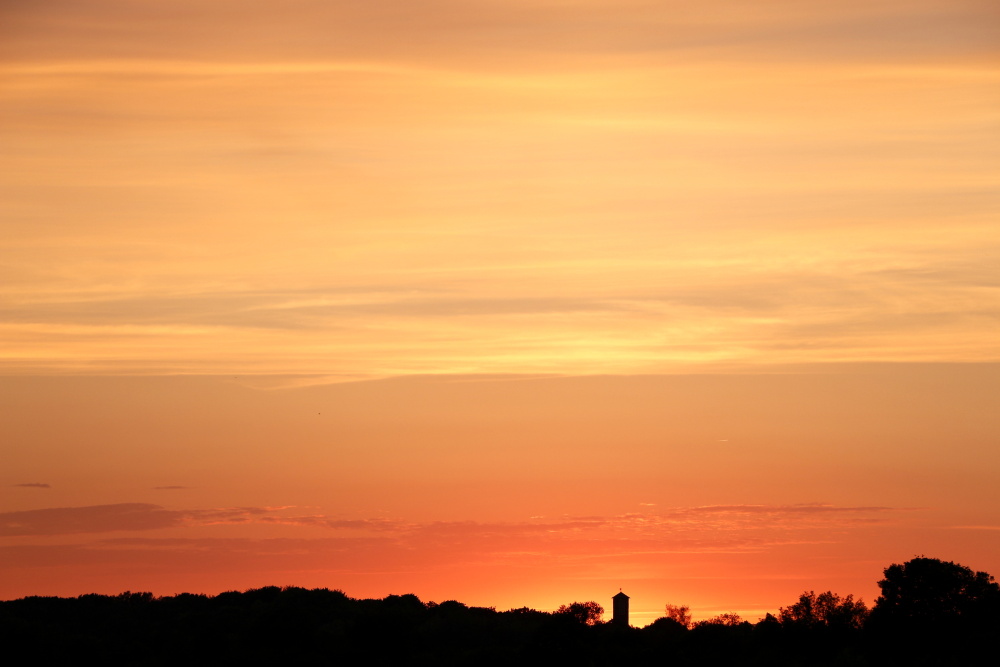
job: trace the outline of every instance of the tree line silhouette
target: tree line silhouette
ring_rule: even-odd
[[[921,557],[885,568],[880,594],[870,611],[863,601],[829,592],[805,591],[796,602],[752,624],[731,613],[693,623],[688,607],[667,604],[664,616],[643,628],[626,627],[602,621],[603,607],[596,602],[572,602],[551,613],[524,608],[501,611],[451,601],[424,603],[416,595],[390,595],[382,599],[352,599],[339,590],[268,587],[211,596],[187,593],[165,597],[129,592],[114,596],[91,594],[74,598],[32,597],[0,602],[0,638],[9,656],[21,655],[43,664],[75,664],[94,661],[119,665],[214,664],[321,664],[498,665],[549,663],[583,665],[706,665],[725,664],[783,666],[868,665],[969,665],[993,658],[1000,629],[1000,589],[991,575],[938,559]]]

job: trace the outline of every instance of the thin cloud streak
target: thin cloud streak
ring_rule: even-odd
[[[408,373],[517,372],[537,373],[608,372],[649,372],[671,364],[710,361],[753,362],[765,358],[773,362],[845,361],[988,360],[997,357],[991,333],[1000,311],[989,307],[989,293],[997,288],[984,279],[984,267],[947,268],[932,266],[838,275],[755,272],[743,281],[713,279],[702,287],[643,293],[612,293],[595,297],[471,297],[462,293],[432,297],[393,296],[298,299],[295,293],[236,297],[224,293],[194,297],[152,297],[59,303],[45,302],[0,305],[6,323],[0,329],[8,350],[0,362],[10,370],[66,366],[75,355],[90,358],[90,368],[174,368],[188,372],[227,372],[237,365],[226,357],[249,349],[270,348],[269,362],[255,361],[254,373],[301,372],[374,376]],[[189,342],[165,358],[159,340],[180,336]],[[584,359],[575,351],[580,349],[616,349],[614,357]],[[218,349],[214,341],[224,332],[240,345],[228,354]],[[354,349],[349,361],[332,358],[332,350]],[[488,346],[499,353],[493,360],[479,351]],[[310,354],[307,363],[293,360],[303,352]],[[53,359],[51,349],[66,350]],[[456,347],[456,337],[469,341]]]
[[[109,505],[53,508],[0,513],[0,537],[79,534],[121,531],[140,531],[173,528],[185,525],[206,525],[244,523],[250,522],[253,517],[266,514],[269,510],[255,507],[193,510],[169,510],[157,505],[146,503],[122,503]]]
[[[456,537],[485,539],[544,535],[549,538],[574,538],[590,533],[614,536],[619,532],[650,536],[658,534],[665,536],[676,530],[729,528],[735,530],[769,527],[784,529],[807,528],[820,524],[852,523],[854,514],[872,515],[900,511],[890,507],[844,507],[822,504],[808,504],[784,506],[758,505],[707,506],[683,508],[668,508],[656,513],[637,513],[606,517],[567,517],[558,521],[535,520],[521,523],[500,523],[437,521],[422,523],[385,519],[352,519],[334,518],[323,515],[288,515],[292,508],[239,507],[229,508],[171,510],[149,503],[122,503],[111,505],[53,508],[0,513],[0,536],[61,535],[123,531],[161,530],[186,526],[257,523],[304,527],[317,527],[340,531],[367,531],[432,539]]]
[[[51,521],[45,534],[39,524],[53,516],[34,515],[36,533],[0,547],[0,566],[27,581],[56,567],[73,569],[77,581],[111,581],[112,589],[126,581],[172,581],[168,589],[209,592],[272,583],[276,572],[288,583],[384,590],[426,591],[427,582],[448,580],[446,596],[485,575],[516,584],[508,593],[496,592],[488,601],[503,604],[508,594],[535,596],[553,584],[565,590],[578,590],[589,581],[622,581],[645,581],[665,578],[676,586],[706,579],[704,570],[693,566],[704,561],[729,564],[714,577],[726,581],[749,576],[768,580],[790,576],[786,568],[778,572],[754,565],[774,559],[779,553],[805,548],[840,549],[852,539],[865,539],[894,525],[890,508],[830,507],[823,511],[802,511],[793,507],[757,505],[749,513],[744,506],[672,508],[665,513],[583,517],[519,522],[438,521],[413,522],[379,519],[342,519],[322,515],[304,516],[286,509],[185,510],[158,516],[156,506],[135,507],[141,520],[90,527],[105,532],[159,528],[162,536],[121,537],[105,536],[74,543],[30,542],[29,538],[57,534]],[[222,537],[208,530],[183,536],[162,534],[185,525],[197,529],[219,516],[244,532],[236,537]],[[290,531],[282,537],[247,536],[254,526]],[[63,526],[64,535],[80,529]],[[194,581],[210,582],[201,590]],[[114,507],[119,516],[129,508]],[[63,522],[74,517],[64,512]]]

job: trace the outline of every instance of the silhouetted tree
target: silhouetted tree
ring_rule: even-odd
[[[643,628],[643,632],[650,635],[662,637],[677,637],[683,635],[687,632],[688,628],[679,622],[669,617],[660,617],[648,625]]]
[[[744,621],[737,613],[723,613],[711,618],[700,621],[694,624],[695,627],[699,627],[705,625],[717,625],[733,627],[741,625]]]
[[[604,612],[603,606],[594,601],[586,602],[574,602],[568,605],[561,605],[556,613],[566,615],[571,617],[581,624],[592,626],[601,623],[601,619]]]
[[[798,603],[779,609],[779,617],[782,624],[804,627],[827,627],[858,630],[862,628],[869,614],[867,607],[862,600],[854,600],[852,594],[842,598],[831,591],[818,594],[810,590],[801,594]]]
[[[665,605],[665,617],[678,623],[686,628],[690,628],[692,625],[692,620],[689,606],[685,605],[674,605],[669,603]]]
[[[981,662],[984,656],[994,651],[1000,617],[1000,588],[990,575],[955,563],[931,558],[919,557],[902,564],[893,564],[884,570],[885,578],[878,582],[882,592],[872,611],[869,628],[880,662],[915,665],[966,665]]]
[[[902,564],[893,564],[884,570],[885,578],[877,583],[883,593],[876,601],[874,613],[880,620],[921,624],[925,622],[937,623],[962,618],[970,621],[974,617],[995,613],[1000,599],[1000,587],[987,572],[975,572],[966,566],[931,558],[919,557]]]

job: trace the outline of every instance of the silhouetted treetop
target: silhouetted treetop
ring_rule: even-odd
[[[987,572],[975,572],[969,568],[956,563],[932,558],[919,557],[902,564],[893,564],[884,570],[884,579],[878,582],[882,594],[876,601],[874,613],[883,621],[935,622],[995,614],[1000,603],[1000,587]]]
[[[601,623],[601,619],[604,612],[603,606],[594,601],[589,601],[585,602],[574,602],[568,605],[561,605],[556,613],[562,615],[566,615],[573,618],[582,625],[588,625],[592,626]]]
[[[736,613],[723,613],[714,617],[700,621],[694,624],[695,628],[711,625],[712,626],[721,626],[732,627],[740,625],[745,621]]]
[[[868,608],[862,600],[854,600],[852,594],[843,598],[829,590],[817,595],[812,590],[801,594],[797,603],[779,610],[779,618],[782,624],[809,627],[827,627],[860,630],[869,616]]]
[[[689,606],[685,605],[675,605],[669,603],[665,605],[665,617],[672,620],[686,628],[690,628],[693,624]]]

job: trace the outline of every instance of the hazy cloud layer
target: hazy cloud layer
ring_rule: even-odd
[[[205,526],[219,524],[250,524],[255,523],[327,528],[336,531],[350,531],[417,541],[446,539],[481,540],[516,538],[574,539],[621,538],[638,535],[666,540],[691,531],[733,530],[738,531],[776,530],[781,531],[809,530],[817,527],[877,521],[880,515],[899,510],[887,507],[844,507],[822,504],[809,504],[782,506],[760,505],[707,506],[683,508],[666,508],[656,513],[640,513],[611,516],[541,518],[519,523],[503,522],[413,522],[385,519],[348,519],[296,514],[293,508],[244,507],[188,510],[171,510],[149,503],[124,503],[111,505],[56,508],[0,513],[0,536],[54,535],[167,529],[183,526]]]
[[[0,520],[6,535],[45,535],[173,528],[218,520],[240,523],[252,532],[226,538],[216,533],[130,537],[98,536],[94,539],[57,544],[20,540],[0,547],[0,567],[30,582],[55,567],[72,568],[78,582],[111,582],[75,585],[112,589],[155,583],[158,594],[172,589],[213,591],[279,582],[375,591],[426,590],[427,582],[449,577],[449,592],[487,576],[498,586],[511,589],[482,603],[521,605],[519,595],[536,599],[552,586],[569,591],[588,590],[627,580],[638,593],[654,579],[661,585],[692,587],[693,576],[700,586],[734,585],[741,577],[787,578],[791,573],[761,566],[785,552],[806,548],[826,554],[838,553],[847,539],[873,541],[864,558],[869,558],[879,532],[894,528],[893,509],[820,505],[782,506],[749,505],[669,508],[663,512],[605,516],[538,518],[521,522],[434,521],[418,522],[378,519],[348,519],[295,513],[295,508],[171,511],[147,504],[70,508],[6,514]],[[289,531],[284,537],[252,537],[253,523]],[[706,577],[704,563],[716,563],[719,569]],[[19,519],[20,531],[11,525]]]
[[[268,510],[261,508],[239,508],[188,510],[169,510],[153,504],[143,503],[120,503],[122,504],[42,509],[0,513],[0,537],[35,535],[57,535],[81,533],[98,533],[116,531],[134,531],[170,528],[188,524],[208,525],[213,524],[250,522],[253,517],[266,514]]]
[[[226,3],[6,2],[0,24],[4,160],[0,199],[4,251],[0,257],[0,373],[303,373],[361,377],[431,373],[656,373],[692,365],[877,361],[997,361],[1000,245],[996,235],[1000,16],[994,3],[965,0],[811,3],[783,0],[749,8],[737,0],[556,3],[436,0],[362,3],[298,0],[280,8]]]
[[[44,54],[49,58],[71,57],[99,59],[129,56],[149,58],[195,58],[354,57],[450,63],[459,53],[476,63],[538,55],[641,54],[693,51],[703,53],[723,48],[742,48],[761,54],[808,54],[815,58],[932,54],[936,56],[987,52],[995,45],[997,10],[988,3],[967,0],[813,3],[807,7],[792,0],[772,2],[751,11],[739,0],[720,0],[695,6],[679,1],[586,2],[572,5],[501,0],[471,3],[448,0],[424,0],[405,3],[298,0],[284,4],[280,10],[263,5],[248,13],[240,2],[173,2],[169,6],[137,5],[121,0],[46,3],[46,12],[30,3],[7,3],[7,52]],[[227,26],[226,40],[218,39],[220,25]]]
[[[85,507],[54,508],[0,513],[0,536],[41,535],[52,535],[82,533],[92,533],[123,530],[144,530],[166,528],[178,525],[184,518],[183,512],[165,510],[155,505],[140,503],[125,503],[121,504]]]
[[[7,595],[38,594],[55,568],[66,568],[74,574],[70,590],[155,589],[157,593],[221,590],[275,584],[339,587],[358,595],[383,595],[393,591],[446,591],[430,594],[453,596],[488,579],[492,592],[481,604],[546,606],[566,602],[549,597],[574,595],[626,581],[645,606],[661,608],[663,595],[677,596],[682,589],[729,587],[755,579],[784,580],[794,589],[809,582],[802,565],[788,566],[789,553],[846,554],[871,579],[878,569],[866,561],[883,552],[878,535],[897,528],[901,514],[892,508],[824,505],[744,505],[677,507],[622,515],[538,517],[521,521],[422,521],[352,518],[304,513],[295,508],[244,508],[170,511],[154,505],[128,504],[99,507],[51,509],[0,515],[6,545],[0,545],[0,566],[18,580],[5,588]],[[198,527],[215,522],[231,523],[227,537]],[[755,610],[772,604],[759,600],[742,602]],[[35,537],[65,535],[59,543]],[[148,531],[140,536],[124,536],[124,531]],[[186,526],[186,533],[170,532]]]

